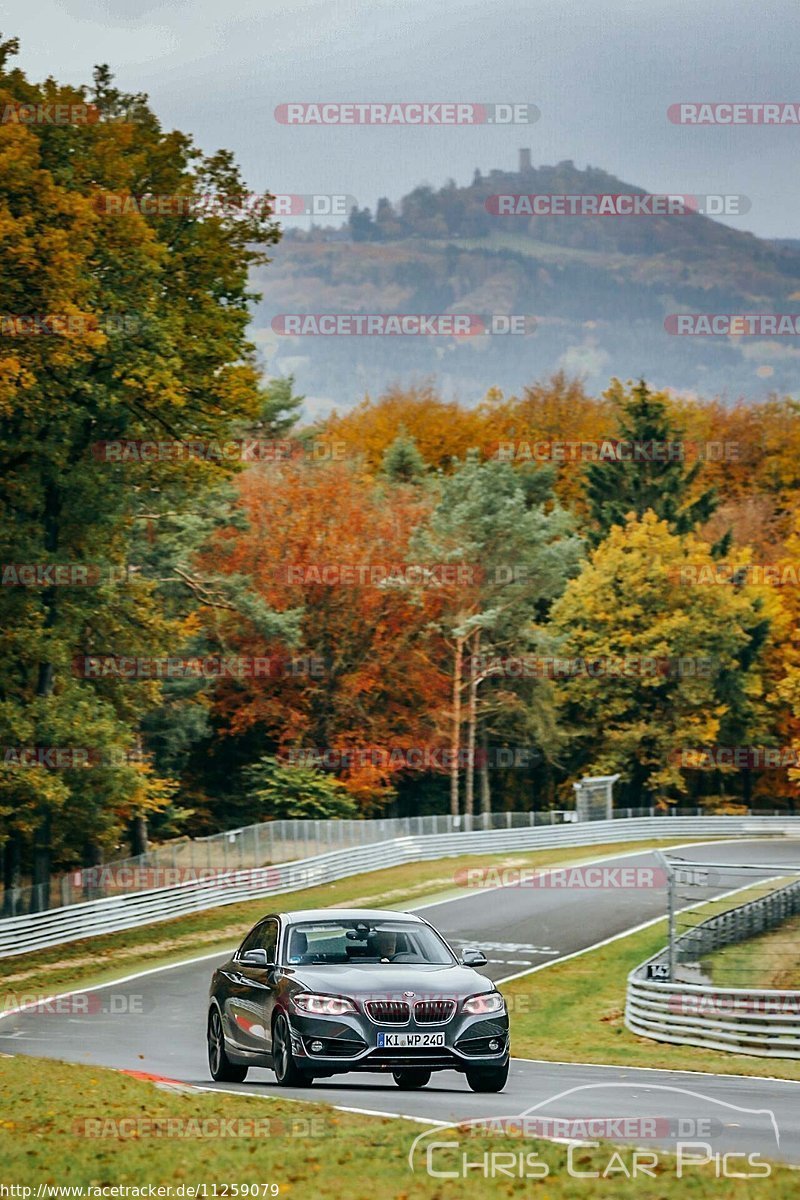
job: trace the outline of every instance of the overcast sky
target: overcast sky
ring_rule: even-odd
[[[745,194],[753,202],[749,214],[730,223],[768,237],[800,237],[797,197],[800,127],[683,127],[669,124],[665,109],[678,100],[799,101],[797,0],[674,0],[438,0],[183,0],[35,0],[5,17],[2,33],[22,38],[20,64],[34,80],[52,74],[62,82],[87,82],[95,63],[108,62],[123,90],[146,90],[164,125],[190,131],[203,149],[232,148],[252,189],[299,193],[348,193],[372,207],[380,194],[396,199],[419,183],[470,182],[474,168],[514,167],[519,146],[530,146],[534,165],[572,158],[580,168],[590,162],[652,192]],[[528,127],[394,128],[280,126],[273,117],[276,105],[291,101],[525,101],[539,107],[542,119]]]

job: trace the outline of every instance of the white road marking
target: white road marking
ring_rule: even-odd
[[[512,1057],[511,1063],[528,1063],[541,1066],[565,1066],[623,1071],[639,1071],[653,1074],[698,1075],[721,1081],[731,1079],[744,1080],[751,1085],[759,1080],[799,1086],[797,1081],[775,1076],[751,1076],[732,1073],[721,1074],[683,1069],[632,1066],[618,1063],[588,1063],[560,1060],[541,1060]],[[0,1020],[7,1016],[69,996],[116,986],[151,975],[219,957],[222,952],[218,950],[206,954],[140,971],[100,984],[79,988],[0,1012]],[[666,919],[660,916],[582,949],[563,956],[552,962],[542,963],[494,982],[500,984],[505,983],[576,957],[652,926]],[[332,1104],[334,1109],[358,1114],[379,1116],[388,1119],[398,1119],[439,1126],[453,1123],[396,1113]],[[269,1099],[276,1099],[273,1093],[243,1091],[198,1085],[199,1090],[242,1096],[259,1096]],[[734,844],[740,839],[716,838],[703,842],[687,842],[669,847],[673,850],[709,845]],[[651,853],[653,847],[620,854],[611,854],[598,859],[584,861],[581,865],[593,865],[599,862]],[[457,896],[448,900],[418,905],[405,911],[413,911],[468,898],[468,896]],[[313,1097],[302,1099],[282,1095],[280,1098],[303,1104],[314,1103]],[[752,837],[744,840],[774,842],[774,839]],[[0,1035],[6,1041],[18,1035]],[[1,1054],[0,1057],[16,1057]]]

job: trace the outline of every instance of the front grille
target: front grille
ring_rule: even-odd
[[[447,999],[445,1000],[429,1000],[416,1002],[414,1008],[415,1021],[419,1024],[438,1024],[448,1022],[455,1013],[456,1005],[455,1000]]]
[[[365,1010],[368,1016],[376,1023],[401,1025],[408,1023],[410,1016],[410,1005],[405,1002],[379,1000],[381,1001],[366,1001]]]

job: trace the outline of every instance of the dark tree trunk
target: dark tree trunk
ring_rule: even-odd
[[[101,849],[94,840],[88,839],[84,848],[84,868],[81,872],[83,899],[88,900],[101,898],[103,893],[99,883],[101,874],[100,868],[103,862],[103,854]]]
[[[20,885],[21,871],[21,840],[18,830],[13,830],[5,844],[3,855],[3,882],[4,892],[2,913],[4,917],[17,915],[18,902],[16,892]]]
[[[487,816],[491,814],[491,796],[488,760],[488,732],[484,726],[481,730],[480,741],[481,749],[479,779],[480,783],[480,792],[481,812]]]
[[[466,638],[456,636],[453,687],[453,705],[451,721],[451,742],[450,787],[450,812],[452,817],[459,817],[459,760],[461,741],[463,660],[463,653]]]
[[[29,912],[43,911],[50,907],[51,861],[52,815],[47,806],[40,806],[37,814],[38,824],[34,834],[33,863],[33,885]],[[61,512],[61,491],[53,480],[49,480],[45,489],[44,524],[44,545],[49,556],[57,554],[59,547],[59,520]],[[37,697],[44,698],[52,696],[54,684],[54,666],[52,662],[41,662],[39,666],[36,693]],[[57,597],[55,588],[50,587],[42,594],[45,611],[44,629],[49,630],[55,626],[57,619]]]
[[[477,630],[474,635],[470,655],[470,669],[468,696],[468,717],[465,789],[465,814],[468,819],[468,828],[470,827],[474,811],[474,784],[476,764],[475,758],[478,712],[478,690],[479,680],[475,667],[479,658],[481,639],[481,631]]]
[[[33,852],[33,872],[31,896],[29,912],[34,913],[44,911],[50,907],[51,873],[51,813],[47,810],[43,810],[40,815],[40,823],[35,832]]]
[[[137,815],[131,820],[130,831],[131,852],[134,857],[148,852],[148,829],[146,816],[142,815]]]

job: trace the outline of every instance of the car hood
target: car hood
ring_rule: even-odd
[[[401,1000],[405,991],[413,991],[417,999],[459,998],[494,990],[492,981],[471,968],[460,966],[397,964],[365,965],[310,965],[285,968],[285,973],[296,985],[305,990],[365,999],[384,999]]]

